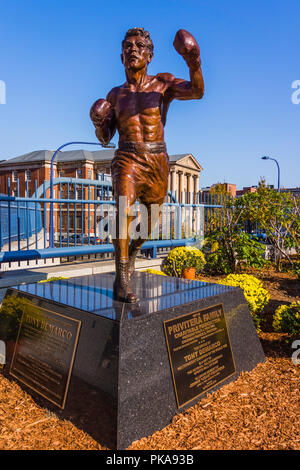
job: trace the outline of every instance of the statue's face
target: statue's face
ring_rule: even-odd
[[[148,47],[147,42],[142,36],[132,36],[127,38],[123,46],[121,58],[125,68],[136,70],[140,70],[146,66],[151,62],[152,58],[152,53]]]

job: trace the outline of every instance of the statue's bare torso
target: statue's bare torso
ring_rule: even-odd
[[[119,142],[164,142],[164,127],[166,120],[166,116],[171,97],[168,91],[174,78],[171,74],[160,74],[156,76],[148,76],[144,84],[138,87],[126,83],[121,86],[113,88],[108,95],[107,99],[114,108],[116,120],[116,126],[119,133]]]

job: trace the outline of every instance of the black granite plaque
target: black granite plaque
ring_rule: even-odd
[[[214,306],[181,316],[164,322],[164,327],[173,379],[177,404],[179,408],[185,405],[235,373],[235,366],[231,349],[224,312],[222,303]]]
[[[81,321],[65,316],[35,305],[24,299],[22,316],[10,370],[10,374],[47,399],[61,408],[64,408],[77,344]]]

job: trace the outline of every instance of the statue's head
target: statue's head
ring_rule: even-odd
[[[122,42],[122,49],[121,60],[125,67],[131,69],[138,70],[142,68],[150,63],[153,57],[153,50],[154,48],[149,32],[144,30],[144,28],[137,28],[137,27],[128,30],[125,35],[124,39]]]

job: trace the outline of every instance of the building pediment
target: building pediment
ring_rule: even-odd
[[[183,167],[190,170],[202,171],[203,169],[201,166],[192,154],[190,154],[183,156],[183,157],[176,160],[175,165],[178,166]]]

